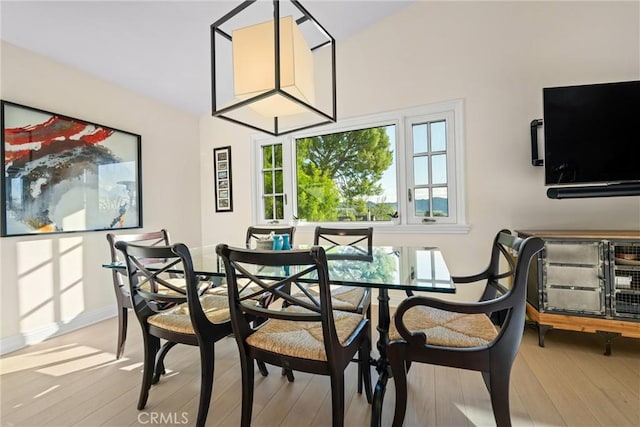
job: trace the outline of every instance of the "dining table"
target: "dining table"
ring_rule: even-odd
[[[390,308],[390,292],[399,293],[401,298],[417,292],[455,293],[456,289],[441,251],[436,247],[378,246],[369,247],[349,246],[325,246],[330,284],[377,289],[378,322],[376,326],[379,335],[377,343],[378,357],[371,359],[370,364],[377,370],[378,378],[374,391],[371,414],[371,427],[381,426],[382,408],[388,379],[392,377],[386,350],[389,343],[389,329],[391,321]],[[195,274],[210,281],[215,285],[224,283],[225,272],[222,260],[217,254],[214,245],[190,248]],[[280,268],[263,268],[257,273],[262,277],[275,279],[284,278],[287,273],[284,266]],[[125,269],[124,263],[115,262],[102,264],[106,268]],[[296,249],[310,248],[310,245],[296,245]],[[241,248],[246,245],[236,245]],[[178,268],[175,273],[181,273]]]

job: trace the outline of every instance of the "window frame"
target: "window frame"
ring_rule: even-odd
[[[433,170],[431,161],[429,162],[428,177],[428,184],[419,187],[430,189],[447,187],[448,213],[448,217],[434,217],[432,212],[428,218],[429,223],[446,224],[457,224],[457,187],[450,182],[457,182],[452,177],[456,170],[455,145],[455,114],[451,111],[405,117],[405,145],[407,152],[405,157],[407,162],[406,169],[407,185],[405,191],[407,203],[406,217],[409,224],[423,224],[424,217],[415,216],[416,185],[415,180],[413,142],[413,125],[420,124],[430,124],[436,122],[444,121],[446,128],[446,160],[447,178],[446,185],[432,183]],[[430,160],[434,154],[429,146],[425,152]],[[411,196],[409,199],[409,191],[411,191]]]
[[[377,232],[386,233],[468,233],[470,228],[466,221],[464,162],[464,100],[459,99],[341,120],[339,122],[277,137],[264,134],[255,134],[251,136],[252,206],[252,215],[255,225],[294,224],[303,228],[313,228],[317,225],[340,227],[353,227],[374,226]],[[396,186],[399,221],[300,222],[293,216],[296,211],[297,198],[294,194],[296,176],[294,168],[296,159],[295,144],[296,139],[346,131],[388,125],[395,125],[396,135],[395,158],[396,166]],[[413,205],[408,200],[408,190],[413,181],[413,153],[412,124],[424,122],[425,117],[433,122],[445,118],[447,129],[447,182],[449,206],[449,217],[435,217],[435,222],[422,223],[422,218],[413,217]],[[262,146],[282,143],[283,157],[283,187],[285,194],[284,219],[275,221],[262,219],[264,211],[262,189]]]

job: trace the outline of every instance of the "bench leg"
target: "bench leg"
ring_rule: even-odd
[[[613,341],[612,340],[622,335],[620,333],[616,333],[605,331],[596,331],[597,334],[603,336],[605,339],[605,350],[604,355],[609,356],[611,355],[611,346]]]
[[[545,335],[549,330],[553,329],[553,326],[551,325],[542,324],[538,323],[537,326],[538,332],[539,344],[540,348],[545,346],[544,339]]]

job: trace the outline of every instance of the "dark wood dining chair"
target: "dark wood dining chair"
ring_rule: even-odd
[[[336,228],[317,226],[314,232],[314,245],[345,246],[350,246],[354,248],[357,255],[362,255],[368,257],[372,257],[373,235],[373,227],[359,228]],[[367,318],[371,320],[371,290],[367,288],[343,286],[331,286],[332,304],[337,309],[344,310],[361,314],[365,313]],[[358,392],[362,393],[362,388],[364,380],[362,370],[361,372],[362,365],[358,364]]]
[[[334,427],[344,425],[344,371],[357,352],[361,363],[368,367],[371,345],[369,320],[360,314],[332,309],[326,256],[322,247],[285,251],[268,251],[234,248],[222,244],[217,246],[216,251],[223,260],[229,288],[229,305],[234,333],[240,354],[242,377],[242,407],[241,426],[251,425],[254,388],[254,360],[258,360],[290,370],[294,370],[330,376],[332,403],[332,422]],[[277,295],[278,299],[286,303],[283,308],[276,304],[265,306],[257,304],[251,295],[241,296],[238,280],[242,278],[248,278],[260,286],[260,293]],[[297,298],[286,289],[306,289],[300,282],[310,279],[320,287],[319,295],[304,299]],[[263,280],[269,269],[278,269],[280,280]],[[371,379],[370,374],[366,376],[367,401],[371,402]],[[259,317],[265,320],[258,327],[247,320],[247,316]]]
[[[525,312],[527,277],[531,260],[543,247],[543,240],[533,237],[525,239],[517,238],[504,229],[494,239],[489,267],[484,272],[466,277],[456,277],[454,281],[458,284],[485,281],[485,291],[478,302],[450,302],[424,296],[409,297],[400,303],[396,311],[389,333],[390,341],[387,352],[395,384],[396,398],[393,426],[398,427],[403,424],[407,402],[407,373],[410,363],[417,362],[480,371],[490,395],[495,421],[499,427],[510,426],[509,392],[510,372],[522,338],[525,321]],[[491,321],[491,314],[504,311],[504,321],[499,328]],[[500,272],[500,254],[508,271]],[[507,287],[499,282],[504,279],[511,280],[511,286]],[[516,251],[513,257],[509,250]]]
[[[192,260],[189,249],[183,244],[179,243],[171,246],[144,246],[118,241],[114,246],[123,253],[126,265],[130,293],[134,309],[142,330],[144,349],[143,379],[137,407],[139,411],[145,408],[154,379],[154,373],[158,374],[161,368],[157,367],[157,360],[162,358],[160,340],[164,339],[171,343],[180,343],[199,347],[201,366],[200,395],[196,422],[196,426],[205,426],[213,388],[215,352],[215,342],[227,337],[232,331],[229,315],[228,298],[203,292],[210,286],[207,282],[201,282],[194,272]],[[176,269],[183,272],[184,289],[171,284],[172,272]],[[145,261],[151,259],[156,260],[151,271],[151,265]]]
[[[290,244],[292,245],[295,233],[295,226],[286,227],[254,226],[249,226],[246,231],[245,244],[247,249],[257,245],[256,241],[260,239],[268,236],[272,233],[275,235],[288,235]],[[264,305],[270,304],[273,300],[273,296],[261,294],[256,291],[261,288],[248,279],[239,279],[243,286],[243,294],[252,293],[255,300],[259,300]],[[214,294],[226,296],[228,292],[226,283],[222,283],[209,291]],[[263,376],[268,376],[268,369],[263,361],[258,361],[257,365],[260,371]],[[290,380],[293,381],[293,374],[289,371],[283,370],[283,375],[287,375]],[[257,325],[262,321],[259,317],[255,319]]]
[[[116,358],[119,359],[124,352],[127,334],[128,316],[128,310],[132,309],[129,287],[124,274],[122,270],[112,269],[112,277],[117,306],[118,320],[118,337],[116,351]],[[111,260],[112,263],[123,261],[118,250],[116,249],[115,244],[118,241],[148,245],[149,246],[166,245],[170,245],[170,238],[168,233],[164,228],[162,230],[144,233],[128,234],[119,234],[109,233],[106,235],[109,245]]]
[[[372,256],[373,234],[373,228],[332,228],[319,226],[315,228],[314,237],[314,245],[335,246],[352,246],[358,255],[361,252],[363,256]],[[370,318],[370,311],[371,293],[369,288],[341,286],[331,286],[332,292],[333,306],[337,309],[360,313],[367,313],[368,318]]]
[[[272,232],[276,235],[280,235],[287,234],[289,237],[289,241],[291,245],[293,245],[296,228],[295,226],[284,227],[272,226],[249,226],[247,229],[245,242],[248,249],[258,239],[263,238],[271,234]]]

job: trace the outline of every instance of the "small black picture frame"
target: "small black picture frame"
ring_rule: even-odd
[[[229,146],[215,148],[213,151],[214,159],[214,177],[215,199],[215,212],[233,212],[232,174],[231,151],[231,146]]]

